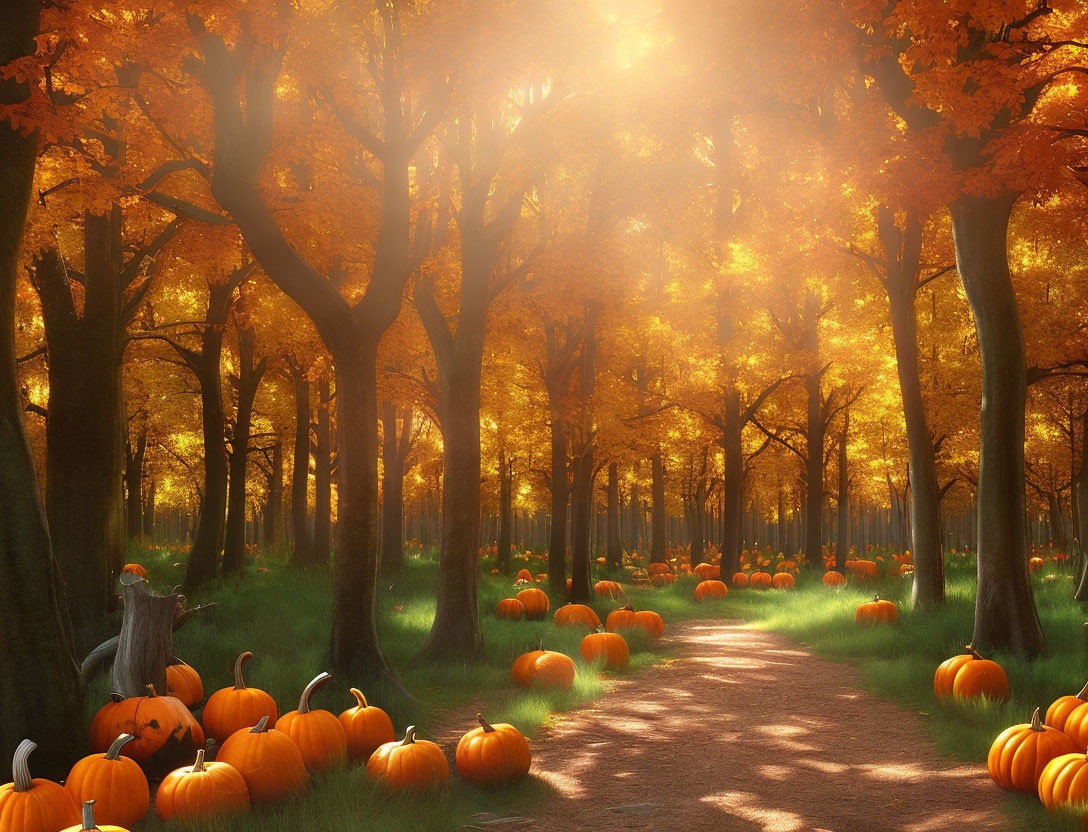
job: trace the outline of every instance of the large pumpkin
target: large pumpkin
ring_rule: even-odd
[[[599,627],[601,623],[599,618],[593,609],[583,604],[568,604],[557,609],[554,618],[555,624],[560,627],[575,626],[583,626],[593,629]]]
[[[497,617],[514,620],[522,618],[525,613],[525,608],[521,601],[516,598],[501,599],[497,604],[496,613]]]
[[[268,727],[275,727],[278,716],[278,707],[273,698],[263,690],[247,687],[243,677],[243,665],[253,657],[248,651],[239,655],[234,664],[234,687],[217,690],[208,700],[202,712],[204,727],[210,737],[221,743],[237,731],[254,726],[264,717],[268,718]]]
[[[522,604],[524,608],[526,618],[531,619],[539,619],[544,617],[548,611],[550,606],[548,597],[542,590],[535,588],[529,588],[518,592],[516,597]]]
[[[772,576],[766,572],[761,571],[753,574],[750,579],[750,587],[754,589],[770,589],[772,586]]]
[[[16,749],[12,762],[13,782],[0,786],[0,832],[57,832],[80,822],[81,813],[69,792],[60,784],[41,778],[31,778],[28,763],[29,756],[37,746],[30,740],[23,740]]]
[[[728,589],[724,583],[718,580],[707,580],[699,583],[695,588],[694,597],[696,602],[700,602],[724,598],[728,593]]]
[[[392,723],[387,713],[380,708],[368,705],[366,698],[358,688],[351,688],[350,692],[355,698],[357,704],[340,714],[339,719],[345,731],[347,741],[349,758],[354,761],[365,762],[378,747],[395,739],[395,735]]]
[[[511,671],[511,677],[514,683],[521,687],[531,687],[533,679],[533,671],[536,660],[546,652],[543,650],[534,650],[521,655],[514,661]]]
[[[515,661],[512,670],[512,677],[517,685],[524,687],[535,687],[546,689],[571,690],[576,673],[574,661],[564,654],[552,651],[537,650],[524,654]]]
[[[749,586],[750,582],[748,574],[742,571],[741,572],[737,572],[732,576],[731,581],[735,588],[745,588]]]
[[[245,781],[251,801],[255,804],[281,801],[299,793],[305,787],[308,776],[305,763],[299,749],[293,740],[281,731],[268,728],[268,717],[262,717],[255,727],[240,730],[227,739],[218,752],[217,761],[228,764],[238,771]]]
[[[1084,751],[1088,748],[1088,702],[1071,709],[1065,719],[1061,729],[1074,743],[1077,750]]]
[[[308,770],[321,771],[344,762],[347,758],[347,737],[343,726],[337,717],[327,710],[311,710],[309,701],[313,692],[332,678],[329,673],[321,673],[306,686],[301,696],[298,709],[280,717],[276,725],[277,729],[288,735],[298,745]]]
[[[629,664],[629,648],[623,637],[616,633],[602,632],[588,634],[581,642],[580,651],[585,662],[603,661],[605,670],[622,670]]]
[[[96,812],[94,808],[96,802],[94,799],[85,801],[82,805],[82,823],[67,828],[62,832],[128,832],[128,830],[122,826],[103,823],[101,826],[96,823]],[[98,816],[100,819],[101,815],[99,812]]]
[[[995,662],[983,659],[980,654],[968,644],[968,653],[955,656],[947,660],[938,667],[934,679],[934,692],[938,698],[971,698],[984,697],[998,701],[1004,701],[1008,698],[1009,686],[1007,677],[1003,669]]]
[[[845,579],[841,572],[830,570],[823,575],[822,581],[825,585],[832,586],[839,586],[845,584]]]
[[[898,609],[894,603],[880,598],[880,596],[874,596],[873,601],[861,604],[856,611],[856,623],[860,625],[874,625],[884,623],[893,624],[897,621]]]
[[[367,775],[392,788],[423,790],[441,787],[448,784],[449,775],[448,764],[442,750],[433,742],[415,739],[416,726],[409,726],[403,740],[386,743],[379,747],[370,758],[366,767]]]
[[[600,596],[610,598],[617,598],[624,593],[622,587],[618,582],[610,580],[603,580],[597,582],[594,586],[595,593]]]
[[[136,739],[124,746],[121,753],[137,761],[147,771],[155,773],[167,771],[195,755],[196,750],[204,745],[205,738],[202,728],[184,704],[173,696],[158,696],[153,685],[147,685],[148,696],[127,698],[110,711],[109,728],[114,738],[122,734],[132,734]]]
[[[782,590],[786,590],[792,588],[795,584],[795,577],[787,571],[775,573],[772,579],[772,584],[775,589]]]
[[[620,630],[636,628],[641,629],[651,638],[660,637],[664,631],[664,621],[658,613],[650,611],[635,611],[630,603],[623,608],[610,612],[606,620],[605,629],[609,632],[616,632]]]
[[[110,692],[109,701],[97,711],[91,722],[89,736],[89,745],[92,753],[103,753],[107,751],[116,737],[115,725],[113,717],[116,710],[125,700],[124,696],[116,692]]]
[[[635,612],[632,605],[629,603],[619,609],[611,611],[606,618],[605,625],[605,629],[609,632],[615,632],[633,627]]]
[[[1082,752],[1075,752],[1055,757],[1047,763],[1039,777],[1038,784],[1038,796],[1046,808],[1051,811],[1068,806],[1088,804],[1088,757]]]
[[[1088,683],[1075,695],[1068,695],[1060,697],[1052,703],[1046,711],[1045,724],[1061,731],[1065,731],[1067,719],[1074,710],[1084,704],[1088,704]]]
[[[1041,709],[1036,708],[1029,723],[1012,726],[1001,733],[994,741],[989,752],[987,763],[989,772],[996,783],[1004,788],[1035,794],[1038,790],[1040,776],[1047,764],[1056,757],[1076,752],[1073,741],[1061,731],[1044,725],[1040,713]]]
[[[476,714],[480,725],[466,733],[458,742],[455,758],[457,769],[464,779],[476,785],[491,786],[512,784],[526,775],[531,767],[531,753],[525,737],[513,726],[507,723],[489,724],[480,714]]]
[[[106,753],[87,756],[74,764],[64,784],[78,807],[89,801],[95,802],[95,816],[104,823],[127,827],[132,826],[146,815],[150,802],[150,789],[144,772],[134,760],[121,755],[121,751],[124,746],[135,739],[132,734],[121,734],[112,744]]]
[[[250,809],[250,798],[247,785],[240,772],[226,762],[205,762],[205,753],[202,747],[197,753],[195,763],[191,766],[177,769],[166,776],[160,784],[156,793],[156,812],[161,821],[175,819],[181,821],[246,811]]]
[[[180,661],[175,664],[166,666],[167,694],[175,697],[188,707],[192,708],[200,703],[204,697],[202,681],[197,671],[189,665]]]

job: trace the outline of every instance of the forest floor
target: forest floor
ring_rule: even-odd
[[[667,639],[671,660],[614,681],[604,697],[553,721],[533,744],[533,774],[550,787],[548,796],[523,810],[533,818],[528,828],[569,832],[577,830],[725,830],[741,832],[849,831],[877,828],[907,832],[940,832],[957,828],[1006,829],[1008,818],[1001,813],[1002,792],[994,787],[983,764],[959,762],[939,754],[918,713],[860,690],[857,670],[846,664],[821,659],[781,637],[734,621],[702,620],[678,624]]]

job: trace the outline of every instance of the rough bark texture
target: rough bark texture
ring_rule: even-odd
[[[837,532],[835,558],[836,570],[844,572],[846,562],[849,557],[850,535],[849,485],[850,481],[848,469],[848,457],[849,409],[844,414],[844,422],[839,441],[838,458]]]
[[[0,503],[3,507],[3,520],[0,524],[0,632],[5,634],[4,650],[0,651],[0,747],[8,751],[0,756],[0,782],[11,782],[10,753],[24,738],[32,737],[40,746],[33,759],[35,775],[61,780],[84,747],[83,691],[64,599],[60,571],[52,551],[33,458],[26,435],[16,365],[14,334],[17,255],[30,196],[38,136],[25,137],[12,130],[8,122],[0,122],[0,273]],[[0,64],[34,53],[41,4],[35,0],[16,0],[5,7],[5,23],[0,28]],[[0,81],[0,103],[14,103],[27,97],[27,88],[12,81]]]
[[[255,362],[255,334],[251,328],[238,328],[238,375],[234,380],[237,391],[237,409],[232,437],[229,464],[229,487],[222,572],[223,576],[241,576],[244,570],[246,533],[246,484],[254,400],[267,366],[267,359],[263,357]]]
[[[994,198],[963,196],[950,206],[958,269],[974,317],[982,367],[981,439],[977,496],[978,516],[978,584],[972,644],[979,649],[1006,649],[1022,655],[1037,655],[1047,650],[1029,582],[1024,463],[1026,368],[1021,321],[1008,264],[1007,244],[1008,222],[1015,197],[1006,195]]]
[[[291,487],[291,515],[293,540],[292,563],[301,566],[309,565],[312,542],[309,523],[308,502],[308,492],[310,449],[310,384],[301,368],[296,364],[291,365],[295,406],[295,433]]]
[[[146,580],[123,581],[124,611],[121,630],[113,663],[113,690],[127,697],[146,696],[146,686],[150,684],[162,695],[166,692],[166,667],[174,658],[172,639],[175,616],[181,596],[175,595],[160,596],[151,594]]]
[[[579,396],[581,403],[581,415],[578,433],[580,448],[574,459],[572,486],[572,569],[571,600],[583,602],[593,601],[591,535],[594,509],[595,441],[593,426],[592,400],[595,388],[597,342],[596,323],[599,312],[597,304],[591,303],[586,306],[581,336],[582,350]]]

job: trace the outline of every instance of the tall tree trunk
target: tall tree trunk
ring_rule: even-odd
[[[499,457],[499,466],[500,486],[499,490],[500,520],[497,561],[500,572],[503,576],[508,576],[510,572],[512,537],[512,527],[514,520],[512,502],[512,463],[506,456],[505,449],[500,448]]]
[[[665,504],[664,465],[662,452],[658,449],[651,458],[652,468],[652,534],[650,563],[665,563],[667,559],[667,513]]]
[[[404,568],[403,528],[404,520],[403,497],[404,459],[401,454],[400,441],[401,432],[398,428],[397,408],[387,399],[382,405],[384,478],[383,483],[383,527],[381,557],[382,575],[391,576],[399,574]],[[410,414],[404,417],[410,422]]]
[[[622,566],[622,548],[620,526],[620,509],[618,471],[618,464],[612,461],[608,466],[606,522],[606,560],[610,566],[617,567]]]
[[[144,505],[143,496],[143,470],[147,439],[146,427],[137,438],[134,448],[130,440],[125,446],[125,461],[124,478],[126,494],[125,506],[126,536],[128,540],[139,540],[142,534]]]
[[[599,309],[598,303],[590,302],[585,305],[582,338],[582,353],[579,395],[581,400],[580,440],[581,448],[574,461],[572,489],[572,571],[571,600],[592,602],[593,594],[591,571],[592,558],[591,539],[594,508],[593,486],[595,465],[592,402],[595,386],[597,344],[596,325]]]
[[[629,504],[629,528],[628,532],[629,540],[629,547],[632,553],[638,552],[640,545],[640,531],[639,514],[641,510],[641,501],[637,479],[639,472],[640,466],[637,462],[633,473]]]
[[[958,269],[975,322],[982,367],[981,437],[978,485],[978,577],[973,644],[978,649],[1007,649],[1022,655],[1036,655],[1046,651],[1046,644],[1034,603],[1028,572],[1024,454],[1026,390],[1026,363],[1020,316],[1008,264],[1007,245],[1008,223],[1015,197],[1006,194],[995,198],[963,196],[950,206]]]
[[[707,484],[705,477],[701,477],[697,483],[693,500],[692,529],[690,552],[690,563],[693,568],[703,562],[705,557]]]
[[[1067,545],[1067,537],[1065,524],[1057,491],[1047,491],[1049,521],[1051,529],[1051,537],[1052,541],[1057,548],[1064,550]]]
[[[839,442],[838,463],[837,530],[835,568],[840,572],[844,571],[846,562],[849,557],[850,533],[849,485],[848,456],[849,408],[844,413],[844,422]]]
[[[740,392],[732,385],[724,391],[722,418],[722,437],[721,442],[724,458],[723,490],[724,504],[722,525],[723,531],[720,568],[722,575],[731,576],[740,569],[740,555],[742,532],[741,528],[743,493],[744,465],[743,455]]]
[[[331,555],[331,504],[332,458],[330,417],[331,399],[329,380],[323,376],[318,383],[318,403],[314,450],[315,470],[315,511],[310,563],[320,567],[328,567]]]
[[[155,514],[157,490],[157,481],[152,477],[149,483],[143,506],[143,535],[150,540],[155,536]]]
[[[1088,530],[1088,410],[1080,416],[1081,436],[1081,446],[1082,450],[1080,464],[1076,474],[1076,491],[1078,498],[1073,510],[1079,515],[1080,530]],[[1080,538],[1077,542],[1080,575],[1075,595],[1075,599],[1079,601],[1088,601],[1088,542]]]
[[[0,629],[8,642],[0,653],[0,739],[0,781],[11,782],[10,753],[25,737],[32,737],[41,745],[33,760],[36,775],[60,780],[83,749],[84,723],[82,682],[76,660],[59,567],[52,551],[34,461],[25,430],[15,354],[17,259],[31,188],[39,135],[24,136],[0,121],[0,280],[0,472],[0,503],[3,507],[3,521],[0,525]],[[6,5],[4,26],[0,26],[0,64],[34,53],[41,5],[37,0],[17,0]],[[27,85],[0,79],[0,104],[14,104],[28,97]]]
[[[293,541],[292,562],[298,565],[309,565],[312,546],[309,523],[308,506],[308,491],[310,448],[310,384],[301,368],[294,364],[292,371],[295,406],[295,434],[291,488],[291,512]]]
[[[567,533],[568,506],[570,494],[570,486],[568,482],[568,459],[565,424],[562,414],[556,403],[552,408],[550,425],[551,455],[551,526],[549,538],[548,561],[549,586],[553,592],[560,593],[565,596],[567,592],[566,581]]]
[[[824,448],[826,428],[824,402],[821,389],[823,373],[817,369],[820,357],[818,300],[812,291],[806,292],[804,319],[804,338],[805,348],[813,365],[803,379],[806,393],[806,433],[807,445],[805,459],[806,507],[804,539],[804,553],[810,566],[819,569],[823,569],[822,530],[824,499]]]
[[[265,547],[273,547],[281,540],[283,531],[283,510],[282,506],[283,486],[283,443],[277,440],[273,446],[268,487],[268,498],[264,516],[264,527],[262,535]]]

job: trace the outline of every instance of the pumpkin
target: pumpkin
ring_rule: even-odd
[[[356,688],[351,688],[350,693],[355,697],[357,704],[340,714],[339,719],[347,736],[348,755],[351,760],[365,762],[380,745],[395,740],[395,735],[392,723],[387,713],[380,708],[368,705],[367,701],[362,692]]]
[[[634,618],[634,626],[640,628],[645,631],[650,638],[657,638],[663,635],[665,626],[662,618],[657,612],[646,610],[635,611]]]
[[[822,581],[825,585],[832,586],[839,586],[845,584],[845,578],[840,572],[833,570],[828,570],[823,576]]]
[[[248,651],[239,655],[234,664],[234,687],[217,690],[208,700],[202,712],[204,729],[220,744],[237,731],[256,725],[262,717],[268,717],[268,728],[275,727],[278,716],[278,707],[273,698],[263,690],[247,687],[243,677],[243,665],[253,657]]]
[[[366,774],[391,788],[425,790],[447,785],[449,777],[448,763],[442,750],[433,742],[415,739],[416,726],[408,726],[403,740],[386,743],[379,747],[370,758],[366,767]]]
[[[1077,750],[1084,751],[1088,745],[1088,703],[1074,707],[1068,714],[1061,730],[1071,738]]]
[[[536,687],[546,689],[571,690],[576,673],[574,661],[564,654],[551,651],[537,650],[521,655],[514,663],[512,670],[512,678],[520,687]]]
[[[1053,811],[1062,807],[1088,803],[1088,756],[1081,752],[1065,754],[1054,758],[1047,763],[1038,779],[1038,795],[1041,801],[1048,810]]]
[[[892,602],[883,599],[875,595],[873,601],[861,604],[856,611],[856,623],[860,625],[874,625],[884,623],[892,624],[896,622],[898,613],[897,605]]]
[[[533,671],[536,659],[544,654],[545,650],[535,650],[523,654],[516,659],[512,665],[511,676],[514,683],[521,687],[531,687],[533,679]]]
[[[1076,751],[1073,741],[1061,731],[1044,725],[1040,714],[1041,708],[1036,708],[1029,723],[1012,726],[1001,733],[994,741],[988,754],[987,765],[991,776],[997,784],[1005,788],[1034,794],[1038,790],[1040,776],[1047,764],[1053,759]]]
[[[515,727],[507,723],[489,724],[480,713],[476,715],[480,725],[463,735],[456,748],[455,760],[458,771],[463,778],[474,785],[489,786],[507,785],[518,781],[528,773],[531,765],[531,753],[527,740]]]
[[[652,577],[656,575],[667,574],[673,573],[670,567],[667,563],[659,562],[651,562],[648,567],[648,574]]]
[[[122,567],[121,572],[135,575],[146,580],[148,578],[149,574],[146,568],[140,564],[136,563],[128,563]],[[99,809],[99,814],[101,814],[101,809]]]
[[[516,580],[520,581],[524,581],[531,582],[533,579],[533,575],[527,568],[522,568],[518,573]]]
[[[1086,684],[1078,694],[1062,696],[1053,702],[1046,711],[1045,724],[1058,730],[1065,731],[1067,719],[1075,709],[1088,702],[1088,684]]]
[[[876,565],[874,561],[862,560],[851,561],[850,568],[858,578],[866,578],[875,577],[876,573]]]
[[[98,710],[92,719],[90,727],[89,745],[92,753],[104,753],[109,749],[117,734],[112,723],[113,713],[125,700],[124,696],[116,692],[110,692],[109,701]]]
[[[799,571],[796,562],[792,560],[787,560],[778,564],[775,571],[781,573],[786,572],[792,572]]]
[[[616,598],[623,594],[622,586],[618,582],[609,580],[603,580],[597,582],[594,586],[594,590],[597,595],[610,598]]]
[[[772,579],[772,584],[775,589],[782,590],[786,590],[793,587],[795,584],[794,576],[787,571],[775,573]]]
[[[736,572],[732,577],[731,582],[735,588],[745,588],[749,586],[750,580],[748,574],[744,572]]]
[[[347,760],[347,737],[343,726],[334,714],[326,710],[311,710],[309,700],[313,692],[332,678],[329,673],[320,673],[306,686],[301,695],[298,709],[281,716],[276,724],[277,729],[288,735],[298,746],[309,771],[322,771]]]
[[[772,585],[772,576],[766,572],[761,571],[753,574],[750,579],[750,587],[754,589],[770,589]]]
[[[601,623],[599,618],[593,609],[583,604],[568,604],[559,608],[554,615],[555,624],[560,627],[573,626],[585,626],[591,629],[599,627]]]
[[[195,763],[191,766],[177,769],[166,776],[160,784],[156,793],[156,812],[161,821],[175,819],[182,821],[221,814],[249,811],[250,799],[247,785],[241,773],[226,762],[205,762],[205,753],[202,747],[196,754]]]
[[[968,653],[952,657],[940,665],[935,674],[934,681],[934,691],[938,698],[974,698],[982,696],[998,701],[1004,701],[1008,698],[1009,686],[1007,677],[1003,669],[996,663],[982,658],[980,654],[968,645]]]
[[[94,799],[85,801],[82,805],[82,823],[67,828],[62,832],[128,832],[128,830],[120,826],[116,825],[104,824],[100,826],[96,824],[94,806],[96,802]]]
[[[658,613],[650,611],[634,611],[632,605],[628,604],[623,608],[610,612],[606,620],[605,628],[609,633],[624,629],[638,628],[644,630],[649,637],[654,638],[660,637],[664,631],[664,621]]]
[[[136,739],[123,747],[122,754],[136,760],[146,771],[157,772],[166,771],[185,759],[191,759],[196,750],[204,745],[205,738],[202,728],[184,704],[173,696],[158,696],[153,685],[147,685],[148,696],[127,698],[111,711],[108,726],[114,738],[125,733],[133,735]]]
[[[521,601],[516,598],[511,599],[509,598],[500,600],[497,605],[496,612],[497,617],[514,620],[520,619],[525,613],[525,608]]]
[[[634,626],[634,620],[635,612],[632,605],[629,603],[622,608],[610,612],[606,618],[605,629],[609,632],[615,632],[622,629],[628,629]]]
[[[522,603],[525,613],[526,619],[538,619],[543,618],[548,611],[550,606],[548,597],[542,590],[535,588],[528,588],[517,593],[516,599]]]
[[[701,582],[696,586],[694,596],[696,602],[702,602],[706,600],[719,599],[726,597],[728,589],[724,583],[718,580],[708,580]]]
[[[27,759],[37,746],[32,740],[23,740],[16,749],[12,762],[13,782],[0,786],[0,832],[55,832],[79,823],[81,814],[69,791],[59,784],[43,778],[31,778]]]
[[[715,579],[720,578],[720,568],[719,566],[704,562],[697,565],[692,571],[694,575],[702,580]]]
[[[623,637],[616,633],[602,632],[588,634],[581,642],[580,651],[583,659],[587,662],[603,661],[605,670],[622,670],[629,664],[629,648]]]
[[[192,708],[200,703],[204,697],[202,681],[197,671],[189,665],[180,661],[175,664],[166,666],[167,694],[175,697],[188,707]]]
[[[89,801],[95,803],[97,817],[105,823],[126,827],[132,826],[146,815],[150,802],[150,789],[144,772],[134,760],[121,755],[121,749],[136,738],[130,734],[121,734],[112,744],[106,753],[88,755],[74,764],[64,784],[76,805],[80,807]]]
[[[1042,569],[1045,563],[1042,557],[1031,557],[1029,560],[1029,571],[1033,573]]]
[[[251,800],[255,804],[281,801],[299,793],[305,786],[308,776],[302,754],[292,739],[281,731],[268,728],[269,717],[263,716],[256,726],[238,731],[227,739],[218,752],[217,761],[232,766],[243,777]]]
[[[650,581],[651,585],[658,588],[669,585],[677,581],[677,576],[670,572],[661,572],[663,573],[653,574],[650,577]]]

